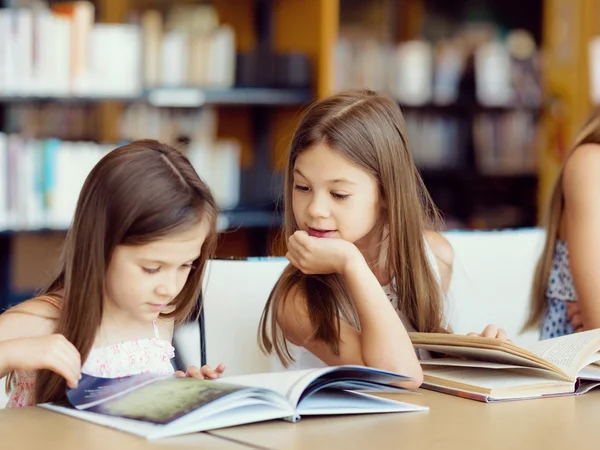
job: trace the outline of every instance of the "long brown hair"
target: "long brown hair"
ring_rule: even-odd
[[[281,237],[284,248],[289,238],[298,228],[292,210],[293,172],[296,160],[301,152],[322,143],[337,151],[346,159],[372,175],[377,181],[383,205],[383,215],[389,234],[385,239],[387,273],[394,279],[393,286],[399,299],[399,306],[416,330],[424,332],[442,331],[441,290],[428,261],[424,240],[424,230],[439,223],[438,214],[413,161],[406,137],[403,115],[395,102],[371,90],[342,92],[317,102],[309,108],[301,120],[292,138],[284,175],[284,227]],[[259,344],[264,352],[269,354],[275,351],[284,366],[288,366],[293,360],[276,317],[281,305],[298,289],[305,294],[309,317],[315,331],[312,338],[323,340],[335,354],[339,354],[340,320],[345,320],[359,330],[360,324],[345,280],[339,274],[321,275],[306,275],[289,264],[272,290],[262,315],[259,328]]]
[[[56,332],[64,335],[78,349],[83,362],[87,359],[102,319],[105,273],[116,245],[142,245],[186,230],[204,220],[210,220],[211,227],[203,246],[201,256],[192,269],[184,286],[173,302],[174,310],[162,317],[173,317],[177,324],[191,316],[199,297],[203,273],[207,260],[213,255],[216,245],[217,206],[210,191],[184,155],[175,149],[153,140],[141,140],[115,149],[102,158],[89,174],[80,193],[72,225],[67,234],[57,275],[40,294],[61,298],[61,306]],[[40,370],[38,374],[35,396],[37,403],[56,401],[65,395],[65,380],[50,370]]]
[[[561,167],[552,189],[548,205],[547,205],[542,223],[546,231],[545,244],[536,268],[533,281],[531,297],[531,308],[529,317],[524,327],[526,329],[537,327],[546,311],[546,293],[555,250],[556,240],[559,236],[560,226],[564,207],[563,184],[564,169],[569,158],[578,147],[587,144],[600,144],[600,108],[596,108],[581,129]]]

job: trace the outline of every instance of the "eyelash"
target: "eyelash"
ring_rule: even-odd
[[[333,192],[331,192],[331,194],[335,199],[340,200],[344,200],[350,197],[350,195],[345,194],[341,194]],[[295,185],[294,188],[295,189],[299,191],[304,193],[309,191],[310,188],[303,186],[299,185]]]
[[[148,268],[142,267],[142,269],[145,273],[150,274],[155,274],[159,272],[160,271],[160,267],[156,268]],[[188,264],[186,265],[182,265],[181,268],[183,268],[193,270],[196,266],[193,264]]]

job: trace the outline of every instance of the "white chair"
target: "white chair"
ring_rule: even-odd
[[[5,385],[6,379],[5,377],[0,379],[0,409],[4,408],[6,404],[8,401],[8,397],[6,394],[5,389]]]
[[[481,331],[486,324],[495,323],[503,327],[515,343],[524,344],[539,339],[537,330],[519,334],[529,310],[529,296],[534,268],[543,244],[544,233],[539,228],[513,231],[453,231],[444,233],[453,246],[455,252],[454,271],[448,297],[450,325],[456,333],[466,333],[472,331]],[[208,364],[215,365],[222,361],[226,363],[228,375],[271,371],[270,359],[259,350],[257,343],[257,331],[260,316],[272,288],[287,263],[285,258],[241,260],[214,260],[209,262],[204,284],[205,347]],[[200,364],[200,338],[197,324],[191,324],[176,330],[176,342],[184,365]]]
[[[539,340],[539,330],[533,330],[521,333],[522,328],[530,311],[530,295],[535,266],[543,248],[545,234],[542,229],[533,228],[529,229],[493,231],[451,231],[443,234],[452,244],[455,254],[453,269],[453,275],[448,297],[450,323],[454,332],[463,334],[472,331],[482,331],[484,324],[494,323],[504,328],[512,340],[518,344],[525,344]]]
[[[265,372],[270,371],[269,358],[260,351],[257,342],[258,323],[265,304],[274,285],[287,264],[287,258],[268,258],[266,259],[234,260],[211,260],[206,270],[203,290],[205,326],[204,334],[207,363],[213,367],[223,361],[227,364],[226,374],[231,375]],[[181,353],[181,360],[185,366],[200,364],[200,338],[198,324],[188,324],[176,330],[175,337],[177,347]]]

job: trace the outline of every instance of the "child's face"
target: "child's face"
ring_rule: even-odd
[[[187,231],[164,238],[148,244],[138,246],[120,245],[115,248],[107,271],[104,302],[105,312],[125,316],[136,321],[151,321],[157,318],[159,313],[164,312],[179,293],[185,284],[194,262],[200,255],[202,246],[209,231],[209,220],[204,220],[200,224]]]
[[[319,144],[300,153],[296,161],[294,169],[292,205],[295,218],[299,228],[316,237],[337,237],[359,245],[369,241],[371,233],[375,229],[380,217],[379,191],[376,180],[367,172],[346,160],[337,152],[324,144]]]

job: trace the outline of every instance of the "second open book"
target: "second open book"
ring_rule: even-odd
[[[438,353],[445,357],[421,361],[425,378],[424,387],[451,394],[487,402],[584,393],[600,384],[600,330],[592,330],[557,338],[540,341],[533,344],[521,347],[510,342],[496,339],[447,334],[427,333],[410,333],[414,347]]]

